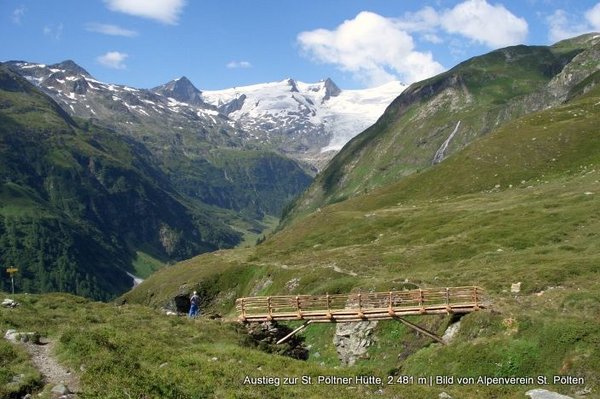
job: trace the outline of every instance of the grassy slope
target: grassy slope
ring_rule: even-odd
[[[433,344],[419,351],[427,342],[418,342],[412,333],[385,322],[379,325],[378,344],[370,350],[370,359],[362,361],[362,367],[390,370],[397,368],[408,375],[544,375],[563,374],[585,376],[588,388],[600,389],[599,335],[600,290],[600,200],[600,138],[597,127],[600,116],[600,91],[599,87],[566,105],[520,118],[482,139],[433,168],[385,188],[328,207],[295,222],[254,249],[218,252],[194,258],[162,271],[125,296],[127,301],[163,306],[176,294],[199,286],[206,295],[208,311],[230,312],[234,297],[253,294],[317,293],[396,289],[418,285],[423,287],[479,284],[488,290],[494,311],[466,315],[457,342],[444,348]],[[306,332],[306,339],[321,356],[308,361],[335,365],[335,353],[331,350],[332,326],[319,326]],[[521,398],[528,386],[483,387],[487,395]],[[460,397],[481,397],[481,387],[444,387],[445,391]],[[449,319],[440,317],[418,319],[437,331],[442,331]],[[584,387],[554,386],[548,389],[570,394]],[[523,282],[520,295],[510,294],[510,283]]]
[[[498,50],[466,61],[440,75],[412,85],[391,104],[377,123],[355,138],[336,156],[305,193],[297,201],[288,219],[308,213],[323,205],[337,202],[395,182],[406,176],[429,167],[437,151],[460,121],[459,129],[446,150],[446,155],[459,151],[477,138],[532,110],[544,108],[541,104],[553,104],[554,98],[546,93],[548,83],[559,74],[565,65],[585,49],[593,61],[598,55],[592,55],[591,42],[584,40],[587,36],[562,42],[552,47],[536,46],[516,46]],[[573,80],[581,79],[599,67],[579,61],[573,63],[579,65],[581,70],[571,75]],[[573,84],[568,77],[561,81],[563,88]]]
[[[80,397],[101,399],[132,398],[281,398],[361,398],[378,390],[380,386],[354,387],[341,386],[334,389],[330,386],[314,383],[308,386],[297,383],[293,385],[243,385],[245,377],[288,377],[310,376],[314,382],[319,375],[347,376],[369,371],[358,368],[351,373],[262,352],[244,346],[245,335],[236,324],[205,320],[191,321],[176,317],[169,317],[143,306],[134,305],[118,307],[110,304],[95,303],[76,297],[55,294],[40,296],[32,295],[15,297],[22,305],[15,309],[0,309],[0,329],[32,330],[59,342],[57,357],[80,374],[83,387]],[[33,369],[20,349],[2,341],[0,345],[0,395],[5,398],[12,392],[31,392],[31,388],[41,385],[40,377]],[[21,386],[9,383],[16,373],[27,373]],[[423,391],[420,387],[413,387],[407,394],[409,398]]]

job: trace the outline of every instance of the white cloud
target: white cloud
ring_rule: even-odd
[[[571,14],[566,11],[559,9],[545,19],[549,27],[549,37],[550,41],[555,42],[593,31],[600,31],[600,2],[588,10],[582,15],[577,15]]]
[[[44,35],[49,37],[57,41],[59,41],[62,37],[64,27],[63,23],[59,23],[59,24],[55,26],[53,25],[48,25],[44,26],[43,31]]]
[[[412,37],[392,20],[371,12],[361,12],[354,19],[345,21],[334,30],[319,29],[312,31],[303,32],[298,35],[298,41],[302,50],[316,61],[333,64],[342,70],[352,73],[355,78],[369,85],[378,85],[398,78],[409,83],[429,77],[443,71],[443,67],[433,59],[431,53],[415,51],[415,47]]]
[[[586,30],[584,26],[580,23],[578,24],[573,21],[573,17],[563,10],[556,10],[552,15],[548,16],[546,20],[549,26],[549,38],[551,42],[555,42],[575,36],[584,33]]]
[[[451,9],[437,10],[428,6],[416,12],[406,13],[398,18],[387,18],[371,12],[361,12],[353,19],[345,21],[333,30],[319,29],[300,33],[297,38],[303,52],[316,61],[336,65],[339,69],[352,73],[355,78],[369,85],[376,85],[396,78],[409,83],[429,77],[443,71],[443,67],[435,60],[430,52],[420,51],[416,48],[412,34],[417,34],[423,41],[439,45],[444,42],[452,42],[456,36],[470,38],[471,44],[478,43],[491,48],[496,48],[521,43],[525,40],[528,32],[528,25],[525,20],[514,15],[502,5],[491,5],[485,0],[465,0]],[[443,34],[453,35],[445,38]]]
[[[600,31],[600,2],[599,2],[592,8],[585,13],[585,17],[591,26],[595,31]]]
[[[226,67],[230,69],[243,68],[251,68],[252,66],[252,64],[250,62],[246,61],[232,61],[227,64],[226,63]]]
[[[12,20],[14,24],[20,25],[23,17],[26,11],[26,9],[24,6],[20,6],[14,10],[12,14]]]
[[[433,31],[436,27],[440,25],[440,16],[434,8],[427,6],[422,9],[414,13],[408,12],[396,20],[396,26],[404,30],[414,32]]]
[[[443,12],[440,19],[441,25],[448,33],[456,33],[492,48],[507,46],[522,43],[526,38],[528,31],[528,25],[525,19],[517,17],[503,6],[499,4],[491,5],[485,0],[467,0],[452,8]]]
[[[116,69],[126,69],[126,65],[123,63],[128,56],[128,54],[116,51],[112,51],[98,57],[97,56],[97,61],[101,64],[109,68]]]
[[[94,23],[86,23],[85,27],[87,31],[99,33],[107,35],[118,36],[130,37],[134,37],[138,35],[138,32],[120,27],[115,25],[108,24]]]
[[[180,14],[186,2],[185,0],[104,0],[108,8],[113,11],[121,12],[127,14],[156,20],[163,23],[172,25],[176,24]]]

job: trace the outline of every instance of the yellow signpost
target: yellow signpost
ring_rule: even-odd
[[[18,273],[18,268],[10,267],[6,269],[7,273],[9,273],[11,280],[12,294],[14,295],[15,292],[14,287],[14,275],[17,271]]]

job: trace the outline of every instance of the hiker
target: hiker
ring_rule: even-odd
[[[190,298],[190,304],[191,304],[189,312],[189,316],[190,318],[194,318],[198,315],[199,311],[199,301],[200,299],[195,290]]]

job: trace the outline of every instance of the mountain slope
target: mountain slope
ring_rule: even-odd
[[[189,268],[200,261],[216,265],[228,258],[237,268],[242,263],[245,267],[270,273],[273,283],[268,292],[286,292],[279,274],[300,277],[300,285],[292,292],[319,292],[336,281],[317,277],[316,273],[347,278],[357,283],[365,278],[382,284],[397,283],[399,267],[403,274],[431,276],[446,270],[444,284],[456,284],[466,277],[460,273],[451,273],[457,259],[463,264],[477,265],[480,259],[489,257],[502,262],[516,259],[523,250],[527,257],[546,254],[535,251],[542,247],[554,248],[571,236],[582,242],[589,241],[587,246],[582,244],[591,260],[599,255],[597,243],[591,243],[597,235],[599,202],[595,200],[599,186],[600,140],[597,124],[600,119],[600,85],[584,95],[558,107],[521,117],[473,143],[434,167],[372,192],[325,207],[303,218],[296,219],[254,249],[242,251],[224,251],[184,262],[181,266],[161,272],[131,292],[128,297],[149,298],[143,290],[152,288],[153,283],[176,277],[170,293],[194,279]],[[499,275],[483,273],[474,283],[486,278],[486,287],[501,290]],[[518,266],[501,270],[507,282]],[[207,267],[195,272],[203,274],[226,272]],[[541,229],[546,238],[535,237],[534,229]],[[170,296],[166,292],[151,301],[160,301]],[[574,255],[565,246],[565,260]],[[260,278],[256,276],[246,284],[256,284]],[[494,253],[497,248],[505,248],[507,253]],[[574,220],[567,227],[564,222],[570,219]],[[524,274],[536,271],[523,269]],[[474,247],[462,254],[467,246]],[[340,270],[330,270],[337,264]],[[406,256],[410,261],[399,261]]]
[[[382,322],[374,329],[375,342],[358,363],[361,369],[389,370],[389,375],[530,376],[572,375],[584,378],[586,384],[573,386],[555,384],[471,385],[443,384],[433,387],[454,397],[469,398],[491,397],[504,398],[522,397],[529,389],[544,388],[571,396],[586,388],[593,397],[600,390],[598,335],[600,252],[598,241],[600,234],[600,155],[600,85],[572,97],[566,104],[520,117],[496,129],[434,167],[364,195],[329,205],[303,218],[297,218],[256,248],[207,254],[160,271],[123,297],[124,301],[177,308],[177,298],[196,288],[202,295],[205,310],[234,314],[232,298],[249,295],[316,294],[478,284],[486,290],[493,309],[464,316],[455,340],[446,346],[431,344],[392,322]],[[331,340],[336,326],[311,326],[304,335],[312,350],[308,361],[329,365],[339,364]],[[450,316],[419,316],[411,320],[441,334],[451,322]],[[510,293],[511,284],[521,282],[520,293]],[[393,395],[395,387],[383,386],[384,395]],[[419,393],[413,397],[431,397],[433,393]]]
[[[488,293],[492,309],[462,317],[457,337],[447,347],[429,343],[389,321],[378,324],[373,333],[374,343],[358,363],[361,369],[389,370],[389,375],[536,376],[573,375],[584,378],[585,384],[573,386],[555,384],[471,385],[443,384],[435,386],[436,392],[417,394],[413,397],[431,397],[443,390],[453,397],[470,398],[490,397],[505,398],[523,397],[528,390],[542,388],[572,396],[584,390],[595,396],[600,388],[598,340],[599,285],[600,187],[600,72],[587,71],[561,88],[559,97],[547,90],[571,68],[585,67],[586,51],[578,51],[576,63],[568,63],[551,78],[541,78],[537,60],[529,74],[534,82],[514,83],[540,87],[512,103],[526,104],[533,98],[557,98],[555,106],[511,118],[433,166],[349,199],[326,205],[303,217],[295,217],[255,249],[224,251],[191,259],[158,273],[124,296],[125,301],[178,309],[189,290],[197,289],[202,295],[205,310],[234,315],[233,298],[247,295],[306,294],[382,291],[407,288],[481,285]],[[331,365],[340,364],[331,343],[335,326],[310,326],[303,335],[311,349],[309,362]],[[450,316],[420,316],[411,320],[441,334],[452,321]],[[511,284],[520,282],[520,293],[511,292]],[[384,395],[394,395],[394,387],[383,387]],[[490,88],[480,88],[487,95],[496,91]]]
[[[104,299],[124,291],[133,284],[126,272],[134,272],[132,265],[138,251],[148,252],[152,256],[161,260],[180,259],[202,252],[236,245],[240,240],[240,234],[216,219],[209,208],[192,204],[179,195],[165,174],[157,167],[148,151],[128,138],[86,122],[80,124],[69,116],[53,101],[9,69],[0,65],[0,176],[2,181],[0,199],[0,254],[3,264],[18,266],[17,286],[30,292],[61,290]],[[3,275],[0,287],[7,289],[8,280]]]
[[[129,137],[152,154],[158,166],[178,191],[200,206],[210,205],[222,208],[217,214],[220,220],[228,224],[253,225],[252,229],[260,228],[260,222],[265,214],[278,217],[284,205],[310,183],[311,178],[297,162],[277,154],[268,148],[256,146],[247,133],[235,127],[234,122],[203,101],[202,94],[187,78],[183,77],[151,90],[139,89],[101,82],[95,79],[72,61],[51,65],[38,64],[21,61],[11,61],[8,65],[57,101],[69,115],[84,118]],[[228,153],[228,170],[223,168],[219,158],[221,153]],[[232,169],[243,169],[247,172],[243,174],[232,173]],[[269,168],[264,166],[276,164],[281,168]],[[240,159],[240,163],[236,165],[236,159]]]
[[[482,136],[524,114],[558,104],[568,98],[569,93],[600,68],[598,61],[600,36],[590,34],[548,47],[515,46],[495,51],[466,61],[438,76],[412,85],[397,98],[374,125],[348,143],[317,178],[307,192],[298,200],[294,214],[306,213],[328,203],[335,202],[390,183],[435,164]]]

